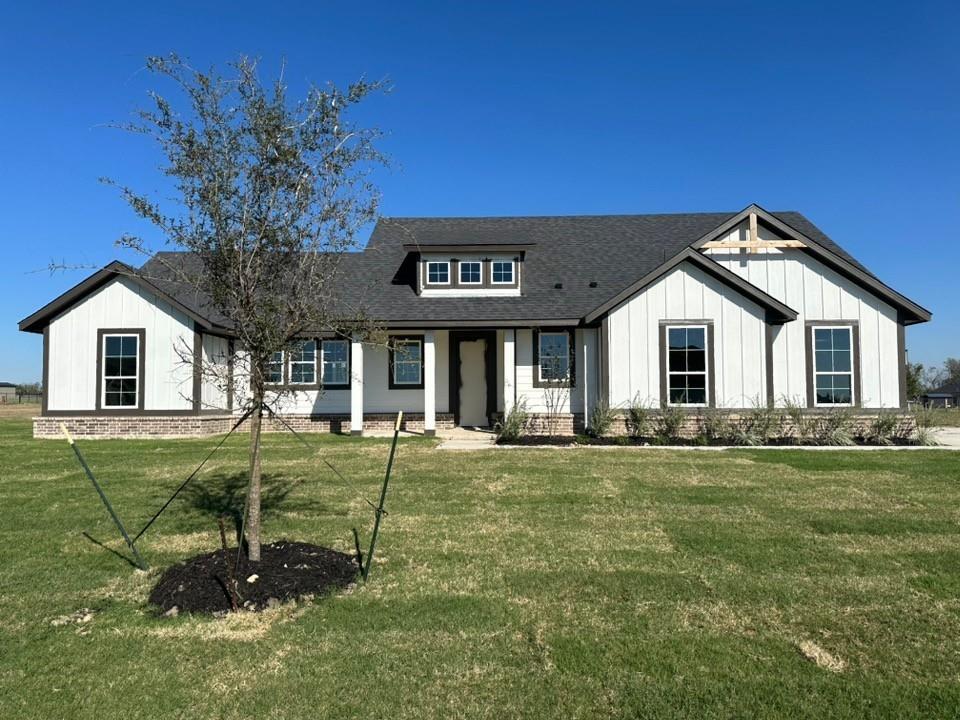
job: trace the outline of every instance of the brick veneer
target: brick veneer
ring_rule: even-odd
[[[220,434],[228,431],[236,421],[236,416],[223,415],[179,416],[80,416],[64,417],[50,416],[33,418],[33,437],[38,438],[61,438],[60,423],[64,423],[74,436],[93,438],[137,438],[194,437]],[[347,432],[351,431],[349,415],[284,415],[285,421],[298,432]],[[364,415],[364,431],[388,431],[393,429],[396,418],[394,413],[378,413]],[[417,432],[423,432],[423,413],[404,414],[402,429]],[[454,422],[452,413],[436,413],[436,426],[437,430],[453,428]],[[287,430],[281,423],[265,417],[263,432],[278,432]]]

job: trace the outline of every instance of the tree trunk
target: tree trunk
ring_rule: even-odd
[[[262,410],[263,393],[261,389],[254,389],[254,410],[250,418],[250,479],[248,501],[248,516],[246,533],[248,557],[251,562],[259,562],[261,558],[260,547],[261,512],[261,444]]]

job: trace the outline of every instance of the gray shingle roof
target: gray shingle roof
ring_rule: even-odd
[[[391,217],[379,220],[364,251],[343,255],[340,276],[344,314],[353,315],[359,310],[380,321],[392,324],[411,322],[578,320],[737,213],[690,213],[646,215],[427,218]],[[521,297],[420,297],[415,293],[415,268],[404,245],[417,244],[475,245],[492,243],[530,244],[525,253]],[[184,304],[209,317],[210,313],[194,290],[180,291],[176,283],[165,281],[164,263],[177,262],[175,255],[167,253],[161,262],[152,259],[142,268],[150,280]],[[860,264],[798,212],[776,212],[775,217],[867,272]]]

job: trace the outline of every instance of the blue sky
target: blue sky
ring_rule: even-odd
[[[86,272],[45,273],[49,261],[102,265],[114,258],[136,261],[112,246],[121,233],[143,230],[113,190],[97,182],[107,175],[147,191],[159,186],[154,148],[105,125],[128,119],[154,81],[142,70],[144,56],[176,51],[198,65],[221,64],[242,53],[262,57],[266,77],[286,59],[289,84],[389,77],[395,90],[366,107],[363,116],[391,133],[383,145],[397,165],[379,178],[387,215],[480,215],[624,213],[739,210],[754,201],[768,209],[799,209],[892,286],[934,311],[934,322],[907,330],[910,358],[929,363],[960,354],[960,204],[960,48],[954,35],[960,21],[957,2],[677,3],[323,3],[182,3],[10,4],[0,31],[0,269],[0,380],[31,381],[41,378],[41,337],[17,332],[16,322],[80,280]]]

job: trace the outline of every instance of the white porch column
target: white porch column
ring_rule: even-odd
[[[435,331],[429,330],[424,333],[423,359],[424,405],[424,435],[429,436],[434,436],[436,431],[436,368]]]
[[[505,329],[503,332],[503,388],[502,386],[504,417],[513,409],[515,403],[515,386],[514,381],[515,375],[516,331],[513,329]]]
[[[351,435],[359,436],[363,434],[363,372],[364,368],[363,355],[363,345],[358,335],[354,335],[351,340],[351,380],[350,391],[351,413]]]
[[[590,412],[589,375],[590,367],[588,363],[589,356],[587,338],[587,334],[585,330],[575,331],[575,337],[579,337],[579,343],[574,345],[578,347],[580,358],[580,366],[576,371],[576,375],[575,382],[579,382],[582,388],[583,408],[583,423],[584,429],[588,429],[590,418]]]

